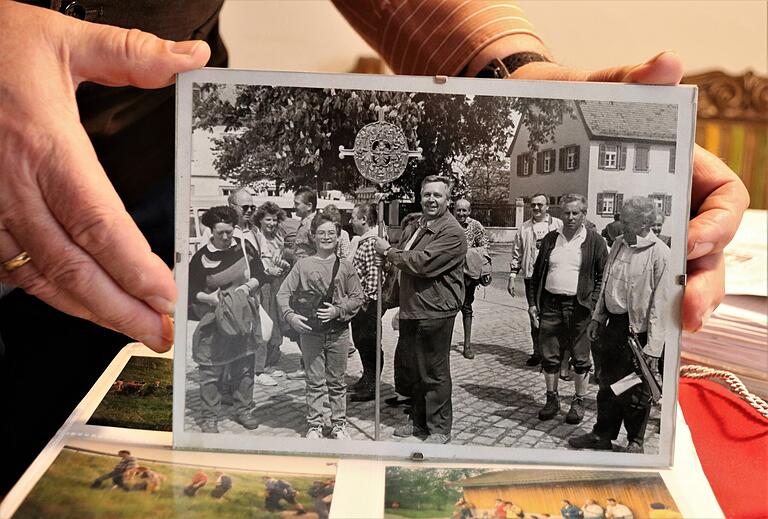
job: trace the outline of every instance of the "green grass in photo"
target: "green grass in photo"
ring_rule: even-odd
[[[91,425],[97,425],[137,429],[164,431],[172,431],[172,359],[133,356],[116,379],[124,384],[122,389],[113,385],[87,423]]]
[[[30,493],[15,514],[13,519],[37,518],[86,519],[150,517],[154,519],[177,518],[239,517],[273,519],[296,515],[292,512],[272,513],[265,511],[265,486],[262,478],[268,472],[249,472],[221,467],[174,465],[137,458],[138,464],[145,466],[162,475],[164,479],[159,490],[152,494],[139,490],[127,492],[113,486],[111,480],[105,481],[101,488],[93,489],[89,487],[96,478],[111,471],[118,461],[118,457],[65,448]],[[299,516],[306,519],[317,519],[313,503],[308,491],[314,481],[326,479],[334,476],[293,475],[270,471],[269,475],[288,481],[299,492],[296,498],[309,513]],[[211,498],[211,492],[215,486],[214,470],[221,469],[232,478],[233,486],[221,499]],[[209,476],[209,482],[191,498],[182,492],[200,468]],[[131,486],[141,480],[135,479],[127,484]]]

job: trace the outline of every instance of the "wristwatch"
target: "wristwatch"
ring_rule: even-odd
[[[476,78],[489,78],[506,79],[515,71],[519,68],[527,64],[535,62],[551,62],[546,57],[540,54],[532,52],[520,52],[508,56],[502,59],[495,58],[476,74]]]

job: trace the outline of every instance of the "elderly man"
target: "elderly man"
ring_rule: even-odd
[[[671,237],[667,235],[663,235],[662,232],[663,225],[665,221],[665,217],[663,211],[657,210],[656,218],[654,223],[651,228],[654,234],[666,245],[671,248]]]
[[[377,309],[377,294],[379,273],[383,270],[377,266],[377,257],[375,249],[375,240],[378,235],[376,204],[370,203],[356,204],[352,212],[351,223],[355,234],[359,237],[352,260],[354,266],[361,283],[365,297],[363,307],[351,321],[352,336],[355,346],[359,352],[363,368],[363,376],[352,388],[354,392],[349,398],[353,401],[369,401],[375,399],[376,365],[376,355],[379,354],[383,367],[383,353],[376,343]]]
[[[627,200],[622,209],[622,222],[625,230],[612,247],[605,269],[604,282],[587,331],[594,341],[602,335],[602,346],[598,352],[601,369],[597,399],[597,420],[591,433],[569,439],[571,447],[604,450],[612,450],[612,440],[616,439],[623,422],[627,434],[627,452],[642,453],[645,432],[650,410],[650,397],[645,383],[639,383],[616,396],[610,385],[634,373],[635,366],[628,342],[629,335],[634,333],[653,372],[667,339],[665,335],[672,330],[669,322],[671,289],[670,250],[650,229],[656,220],[656,206],[651,198],[638,197]]]
[[[464,288],[463,269],[467,247],[465,231],[447,210],[451,188],[450,181],[444,177],[431,175],[424,178],[421,185],[422,216],[407,227],[400,242],[405,244],[402,249],[392,247],[384,238],[377,238],[375,245],[376,252],[383,255],[400,271],[400,333],[414,357],[415,383],[410,423],[396,429],[394,433],[397,437],[426,436],[426,442],[440,444],[450,442],[452,418],[450,347],[455,318],[464,300]]]
[[[471,203],[465,199],[461,199],[455,202],[454,209],[455,217],[464,230],[468,247],[467,258],[467,265],[464,270],[465,298],[461,309],[464,333],[463,356],[468,359],[472,359],[475,355],[471,348],[471,336],[473,317],[472,305],[475,297],[475,291],[480,282],[480,272],[470,272],[469,265],[481,266],[484,256],[488,256],[489,238],[482,224],[469,216],[471,212]],[[470,261],[471,257],[476,260]]]
[[[558,378],[563,352],[569,350],[574,368],[575,393],[565,421],[570,424],[578,424],[584,416],[584,397],[587,391],[587,379],[590,366],[590,341],[586,332],[600,289],[603,270],[607,256],[606,246],[600,235],[584,226],[587,207],[586,198],[579,194],[566,194],[561,197],[563,227],[561,231],[552,231],[544,237],[534,268],[532,280],[527,291],[528,300],[535,302],[528,308],[531,319],[539,323],[539,337],[546,388],[546,403],[539,413],[539,420],[550,420],[560,412]]]
[[[532,196],[530,202],[532,217],[521,225],[516,234],[513,242],[512,257],[510,264],[510,273],[507,290],[511,296],[515,297],[515,279],[518,275],[522,276],[527,296],[529,289],[534,265],[544,236],[550,232],[562,230],[563,222],[559,218],[553,217],[549,214],[548,197],[544,194],[539,193]],[[525,363],[529,366],[535,366],[541,363],[541,351],[538,338],[538,323],[530,317],[530,328],[533,347],[533,353]],[[529,307],[535,302],[528,300]]]
[[[238,214],[238,221],[234,229],[233,236],[239,243],[243,238],[249,241],[254,247],[258,249],[257,240],[251,226],[250,220],[256,209],[251,192],[246,187],[240,187],[231,193],[227,199],[228,205]],[[210,239],[212,231],[205,226],[202,235],[201,244],[206,244]]]

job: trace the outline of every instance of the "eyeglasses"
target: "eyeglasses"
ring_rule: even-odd
[[[255,205],[250,205],[246,204],[244,205],[238,205],[244,212],[255,211],[257,206]]]
[[[547,204],[537,203],[530,203],[531,207],[542,207]]]

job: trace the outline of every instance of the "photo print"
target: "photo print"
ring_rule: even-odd
[[[657,517],[682,518],[675,502],[660,474],[655,472],[536,469],[512,469],[504,470],[461,468],[432,468],[412,469],[400,467],[386,467],[385,519],[396,519],[414,517],[451,518],[512,518],[541,519],[552,517],[571,519],[632,517],[636,519]]]
[[[220,516],[274,519],[297,515],[309,518],[327,519],[333,498],[337,463],[331,460],[174,451],[166,448],[71,440],[59,453],[13,514],[14,519],[46,517],[72,518],[91,517],[180,517],[188,518]]]
[[[212,69],[181,75],[178,85],[177,236],[179,298],[175,361],[174,445],[182,447],[404,456],[420,453],[439,458],[619,464],[662,466],[671,462],[680,333],[680,309],[689,200],[695,88],[231,71]]]

